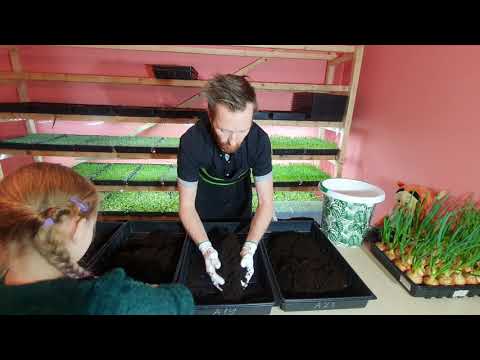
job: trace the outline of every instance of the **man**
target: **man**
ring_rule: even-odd
[[[247,286],[254,272],[253,257],[259,242],[272,220],[273,207],[272,153],[269,137],[260,127],[253,122],[253,115],[257,108],[256,94],[253,88],[243,76],[229,75],[216,75],[207,85],[204,91],[208,101],[208,119],[201,119],[181,136],[178,158],[178,185],[180,197],[180,205],[179,216],[184,226],[204,257],[206,269],[215,287],[220,290],[225,281],[216,271],[221,267],[217,252],[213,247],[202,224],[202,220],[226,219],[230,218],[241,219],[252,219],[252,209],[251,170],[255,178],[255,185],[258,196],[258,207],[252,220],[249,232],[241,252],[241,266],[247,270],[245,279],[241,281],[243,288]]]

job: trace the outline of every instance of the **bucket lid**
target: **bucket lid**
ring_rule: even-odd
[[[374,205],[383,202],[385,199],[385,193],[381,188],[362,181],[340,178],[326,179],[318,185],[320,189],[326,196],[336,199],[352,203],[361,203],[369,205]]]

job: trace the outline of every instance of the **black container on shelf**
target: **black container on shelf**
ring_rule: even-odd
[[[190,238],[187,239],[182,250],[182,264],[176,281],[190,287],[195,299],[195,314],[200,315],[263,315],[270,314],[271,310],[275,303],[275,298],[272,287],[272,279],[270,279],[265,267],[265,260],[263,254],[259,251],[254,255],[255,272],[246,290],[252,295],[247,295],[247,302],[241,303],[215,303],[195,295],[199,291],[211,290],[211,296],[219,292],[211,283],[210,277],[204,272],[199,275],[198,284],[195,288],[188,284],[192,263],[197,268],[204,268],[204,261],[202,256]],[[207,232],[215,228],[222,228],[235,233],[241,237],[245,237],[249,222],[204,222],[205,229]]]
[[[158,258],[158,264],[162,264],[166,261],[171,261],[172,266],[165,268],[162,272],[157,269],[155,273],[139,275],[138,268],[123,267],[127,274],[136,280],[151,283],[174,283],[181,263],[181,252],[185,238],[185,232],[180,222],[174,221],[133,221],[123,223],[116,231],[107,242],[104,243],[89,260],[86,267],[98,275],[102,274],[116,266],[114,260],[121,250],[126,248],[129,244],[142,242],[148,236],[153,232],[162,232],[158,237],[148,244],[154,245],[153,241],[161,243],[164,239],[161,234],[168,235],[172,244],[176,244],[172,248],[173,254],[166,259]],[[128,249],[129,253],[137,250]],[[146,268],[148,267],[148,263],[146,263]],[[157,263],[157,258],[154,262]]]
[[[346,111],[348,100],[348,96],[344,95],[338,95],[315,93],[301,92],[303,93],[294,93],[293,98],[292,111],[305,112],[310,114],[309,119],[323,121],[335,121],[342,122]]]
[[[261,244],[261,250],[264,254],[266,261],[267,270],[271,275],[274,284],[274,288],[280,300],[280,308],[285,311],[301,311],[361,308],[365,307],[370,300],[375,300],[376,297],[341,255],[335,247],[323,234],[318,223],[311,219],[309,220],[282,220],[272,223],[269,228],[269,232],[263,238]],[[307,296],[297,297],[287,295],[281,287],[276,273],[272,265],[269,249],[269,243],[275,239],[274,234],[288,231],[310,234],[318,246],[319,250],[328,252],[329,256],[334,257],[335,261],[343,269],[348,280],[348,286],[341,290],[322,293],[313,293]]]
[[[163,181],[159,180],[153,181],[143,181],[127,180],[125,183],[130,186],[145,186],[145,187],[149,186],[153,187],[160,186],[176,186],[177,182],[175,181]]]
[[[284,120],[301,121],[306,119],[307,114],[305,113],[300,112],[284,111],[259,111],[254,114],[254,119],[257,120]]]
[[[143,212],[139,211],[135,212],[125,211],[99,211],[99,214],[103,216],[117,216],[126,217],[130,216],[149,217],[157,217],[168,218],[177,219],[179,216],[178,212]]]
[[[416,284],[407,277],[375,244],[376,242],[380,241],[380,235],[375,231],[371,231],[367,236],[367,241],[370,245],[370,249],[373,255],[407,291],[412,297],[435,298],[459,298],[467,296],[471,297],[480,295],[480,285],[456,285],[446,286],[442,285],[434,286],[422,285]]]
[[[305,148],[307,149],[273,149],[273,155],[337,155],[339,151],[338,149],[309,149]]]
[[[54,140],[63,137],[65,137],[65,135],[60,134],[58,135],[53,137],[49,139],[42,140],[42,142],[31,144],[33,143],[11,142],[0,141],[0,148],[12,149],[25,150],[35,149],[38,150],[50,150],[52,146],[48,146],[48,144],[44,144],[44,142],[46,142]],[[16,137],[19,139],[25,137],[23,136],[21,137]],[[12,139],[5,139],[8,140],[14,140]]]
[[[153,71],[157,79],[168,79],[191,80],[198,80],[198,72],[191,66],[164,65],[152,65]]]
[[[274,186],[277,187],[317,187],[320,181],[282,181],[280,182],[274,181]]]

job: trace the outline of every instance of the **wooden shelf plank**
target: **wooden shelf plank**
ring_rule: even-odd
[[[245,47],[259,48],[278,49],[300,50],[309,51],[321,51],[332,52],[351,53],[355,51],[355,46],[351,45],[234,45],[232,46]]]
[[[103,49],[160,52],[184,53],[189,54],[216,55],[231,56],[254,57],[275,58],[298,59],[323,60],[332,60],[337,56],[334,52],[342,50],[349,50],[349,47],[335,46],[323,46],[318,49],[297,49],[300,50],[310,50],[308,51],[296,52],[292,49],[282,48],[270,50],[256,49],[245,49],[241,48],[235,49],[208,47],[210,48],[189,46],[169,45],[57,45],[55,46]]]
[[[99,83],[104,84],[127,85],[169,86],[202,88],[207,84],[207,80],[181,80],[159,79],[143,77],[112,76],[94,75],[71,74],[53,73],[24,73],[0,72],[0,80],[35,81],[53,81],[83,83]],[[348,93],[350,86],[340,85],[328,85],[306,84],[284,83],[251,82],[251,84],[256,90],[273,91],[297,92],[302,91],[320,93]]]

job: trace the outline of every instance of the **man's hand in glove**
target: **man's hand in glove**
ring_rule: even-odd
[[[220,269],[221,263],[218,256],[218,252],[214,249],[210,241],[204,241],[198,245],[198,247],[203,256],[205,261],[206,271],[210,277],[213,284],[218,290],[223,291],[220,286],[225,284],[225,280],[215,272]]]
[[[242,259],[240,264],[242,268],[246,268],[247,272],[245,277],[245,281],[241,280],[241,284],[243,288],[247,287],[250,280],[254,273],[254,260],[253,260],[255,252],[257,248],[257,243],[250,241],[246,241],[244,245],[240,254]]]

